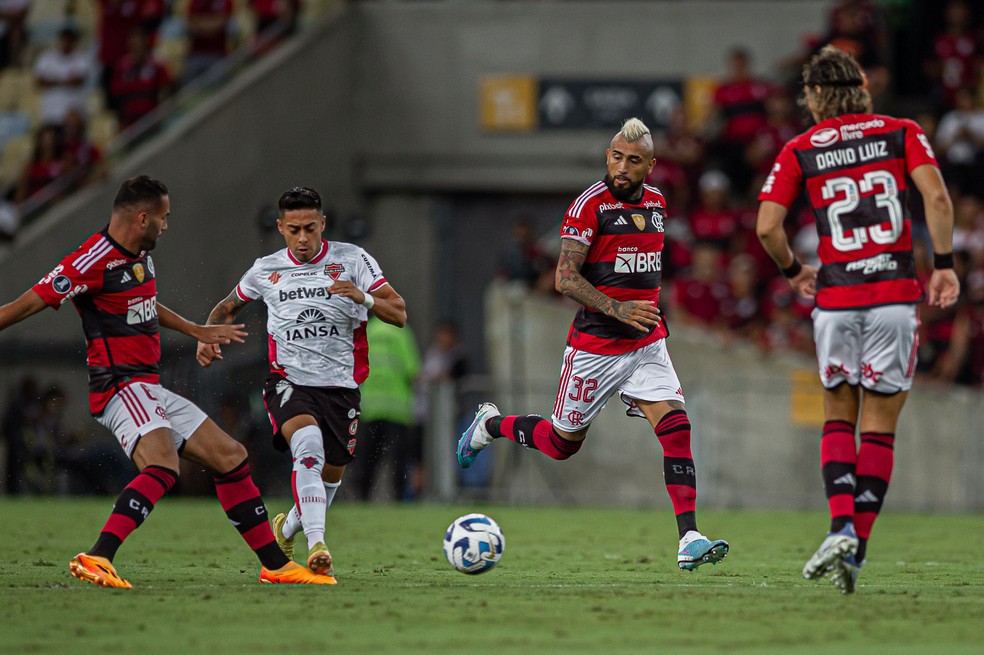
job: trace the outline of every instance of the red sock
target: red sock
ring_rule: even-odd
[[[178,472],[160,466],[149,465],[142,470],[124,489],[117,498],[112,512],[105,524],[98,539],[87,554],[104,557],[111,561],[124,540],[145,520],[156,504],[177,482]]]
[[[257,555],[264,567],[268,569],[280,569],[289,561],[277,545],[268,520],[266,508],[259,491],[251,477],[248,463],[245,459],[241,464],[229,472],[214,477],[216,494],[227,516],[249,546]]]
[[[528,448],[535,449],[556,460],[566,460],[580,450],[583,441],[572,441],[564,439],[558,435],[549,421],[537,415],[495,417],[490,420],[488,427],[491,435],[505,437]]]
[[[655,429],[656,435],[663,449],[663,466],[664,480],[677,520],[681,537],[688,531],[697,529],[695,515],[697,493],[695,464],[691,453],[691,426],[686,410],[673,410],[664,416],[658,423]]]
[[[861,445],[858,453],[857,470],[857,486],[854,500],[855,514],[855,525],[859,538],[868,539],[887,492],[894,464],[894,446],[895,434],[889,433],[863,432],[861,436]]]
[[[855,500],[857,449],[855,435],[855,425],[846,421],[832,420],[824,423],[820,449],[823,482],[831,516],[831,531],[838,531],[855,518]]]

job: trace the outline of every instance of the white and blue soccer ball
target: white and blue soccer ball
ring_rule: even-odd
[[[487,515],[472,513],[457,518],[447,529],[444,539],[444,552],[449,563],[460,572],[468,574],[481,574],[493,568],[501,559],[505,546],[505,540],[499,525]]]

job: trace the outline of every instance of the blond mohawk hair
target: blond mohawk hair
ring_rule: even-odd
[[[622,127],[618,133],[627,143],[632,143],[648,135],[652,135],[649,129],[640,119],[632,117],[626,120]]]

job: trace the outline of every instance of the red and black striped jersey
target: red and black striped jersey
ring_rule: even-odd
[[[626,203],[615,198],[604,181],[599,181],[583,192],[571,205],[564,216],[560,237],[575,240],[590,247],[580,272],[585,279],[601,292],[619,301],[648,300],[658,304],[661,282],[661,259],[664,242],[665,199],[657,188],[643,185],[643,193],[638,203]],[[594,310],[581,306],[569,329],[568,346],[596,354],[619,354],[638,349],[668,335],[662,319],[649,332],[643,332]]]
[[[759,195],[759,201],[772,201],[789,208],[804,189],[814,214],[820,241],[818,251],[821,267],[818,273],[816,305],[825,309],[861,308],[889,304],[918,303],[922,298],[922,288],[916,278],[910,218],[906,207],[910,172],[922,165],[938,166],[928,138],[914,121],[873,114],[846,114],[820,123],[788,142],[780,153]]]
[[[67,256],[32,288],[48,306],[57,309],[70,299],[80,314],[87,347],[90,411],[98,416],[119,388],[134,381],[158,382],[161,350],[156,302],[156,280],[153,261],[146,251],[136,254],[130,253],[112,239],[105,229],[89,237],[76,251]]]

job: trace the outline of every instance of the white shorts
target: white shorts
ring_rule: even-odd
[[[176,448],[180,449],[183,445],[206,419],[206,414],[193,403],[157,384],[135,382],[123,388],[110,400],[101,416],[96,417],[97,421],[107,428],[114,434],[127,456],[131,458],[134,450],[141,437],[155,429],[166,428],[170,430]]]
[[[888,394],[910,390],[915,369],[918,345],[918,322],[916,306],[897,304],[859,310],[834,311],[817,309],[813,311],[814,336],[821,381],[825,388],[831,389],[844,382],[855,386],[859,384],[868,390]]]
[[[627,415],[643,417],[633,400],[655,402],[673,400],[684,402],[681,386],[668,354],[664,338],[640,349],[619,355],[601,355],[578,350],[568,346],[565,350],[556,400],[552,415],[552,422],[555,427],[566,432],[577,432],[590,424],[606,405],[609,398],[617,391],[628,407]]]

